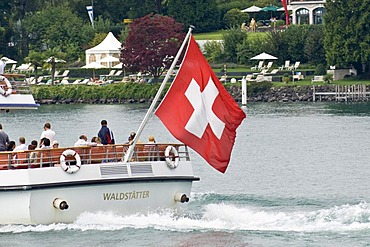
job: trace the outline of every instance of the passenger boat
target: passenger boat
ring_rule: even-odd
[[[0,152],[0,224],[35,224],[66,223],[73,222],[80,215],[85,212],[111,211],[119,215],[126,215],[170,208],[176,208],[180,205],[189,201],[193,181],[201,180],[194,175],[188,152],[188,146],[197,152],[211,165],[220,172],[225,172],[229,162],[236,135],[236,129],[245,117],[244,113],[222,85],[206,61],[191,34],[191,27],[143,120],[131,144],[59,148],[34,150],[18,152]],[[187,41],[188,48],[181,66],[171,87],[155,112],[174,137],[184,144],[138,144],[137,142],[162,93],[164,87]],[[4,99],[11,99],[12,93],[6,92]]]
[[[5,74],[4,76],[0,76],[0,81],[3,85],[0,85],[0,110],[4,110],[7,111],[11,110],[30,109],[37,109],[40,105],[36,103],[30,91],[29,85],[24,79],[26,75],[20,74]]]
[[[34,150],[15,152],[0,152],[0,224],[46,224],[62,222],[69,223],[77,219],[80,214],[84,212],[110,211],[122,215],[127,215],[140,212],[147,212],[167,208],[177,208],[178,204],[188,202],[191,190],[192,182],[200,179],[194,176],[187,146],[180,144],[137,144],[130,162],[123,163],[122,159],[128,148],[128,144],[121,145],[108,145]]]

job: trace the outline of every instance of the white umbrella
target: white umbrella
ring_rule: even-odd
[[[87,65],[80,67],[82,68],[89,69],[93,69],[93,78],[95,78],[95,69],[105,68],[107,67],[97,62],[92,62],[88,64],[85,64]]]
[[[112,62],[119,62],[119,58],[114,57],[109,55],[110,56],[105,57],[98,62],[103,63],[107,63],[109,69],[111,66]]]
[[[122,69],[123,64],[121,63],[120,63],[116,65],[111,68],[118,69]]]
[[[43,60],[47,63],[51,63],[52,67],[51,82],[52,85],[54,85],[54,80],[56,67],[56,63],[66,63],[66,61],[62,59],[57,58],[53,56],[50,57],[45,60]]]
[[[1,60],[4,61],[5,64],[15,64],[18,62],[14,60],[7,57],[2,57]]]
[[[48,63],[66,63],[66,61],[62,59],[57,58],[53,56],[50,57],[45,60],[44,61]]]
[[[271,55],[264,52],[251,58],[251,60],[270,60],[279,59],[276,57]]]
[[[241,10],[241,12],[253,13],[260,12],[261,8],[254,5],[250,7],[245,9]]]
[[[96,69],[105,68],[107,67],[97,62],[92,62],[88,64],[85,64],[87,65],[81,67],[81,68],[90,69]]]

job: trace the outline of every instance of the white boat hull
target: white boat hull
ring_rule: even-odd
[[[120,162],[83,165],[77,173],[70,174],[65,172],[59,167],[11,170],[0,171],[0,224],[36,224],[69,223],[77,219],[79,215],[85,212],[111,211],[120,215],[128,215],[136,213],[142,213],[165,208],[176,208],[181,202],[175,200],[175,196],[182,195],[190,196],[192,182],[199,179],[194,177],[190,161],[181,161],[176,169],[170,169],[164,161],[150,161],[146,162],[134,162],[126,164]],[[65,202],[69,208],[63,210],[59,208],[61,202]]]

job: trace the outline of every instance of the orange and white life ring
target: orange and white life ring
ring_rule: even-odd
[[[179,161],[179,157],[178,152],[176,148],[170,145],[171,146],[167,146],[165,150],[165,159],[167,164],[169,168],[174,169],[178,167]],[[170,154],[171,153],[174,155],[170,156]]]
[[[12,86],[8,79],[4,76],[0,76],[0,80],[1,82],[5,82],[7,89],[8,90],[4,90],[1,86],[0,89],[0,94],[6,97],[7,96],[11,94],[12,94]]]
[[[80,169],[81,165],[81,160],[79,154],[73,150],[69,149],[68,149],[64,151],[60,157],[60,164],[63,170],[68,173],[71,174],[75,173]],[[66,157],[68,156],[72,156],[75,160],[76,164],[71,164],[71,162],[66,162]]]

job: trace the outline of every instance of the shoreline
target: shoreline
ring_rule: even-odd
[[[343,86],[341,89],[341,95],[344,95],[347,91],[352,90],[356,92],[356,96],[338,97],[340,94],[335,94],[337,85],[322,85],[318,86],[297,86],[273,87],[269,90],[261,93],[249,95],[248,93],[247,101],[250,102],[314,102],[314,89],[316,93],[329,93],[326,95],[315,95],[315,101],[329,102],[336,101],[366,102],[370,102],[370,87],[366,86],[365,88],[369,95],[363,95],[363,93],[358,93],[355,88],[352,88]],[[80,98],[74,99],[65,99],[57,97],[52,99],[34,99],[40,104],[132,104],[134,103],[146,104],[152,103],[153,97],[149,98],[107,98],[85,99]],[[238,104],[242,102],[242,93],[240,85],[233,85],[225,87]]]

